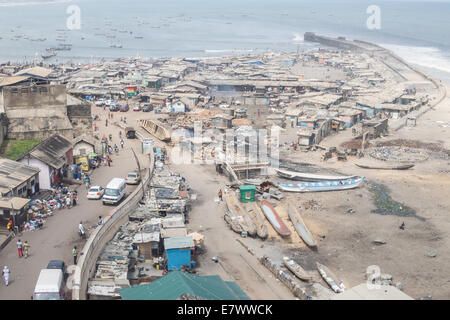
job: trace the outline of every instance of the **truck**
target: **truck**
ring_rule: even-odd
[[[64,275],[62,269],[42,269],[39,275],[34,291],[32,298],[34,300],[65,300],[66,296],[64,290]]]

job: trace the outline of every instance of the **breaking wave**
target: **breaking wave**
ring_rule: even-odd
[[[438,48],[434,47],[427,47],[407,46],[387,44],[380,44],[381,46],[386,48],[392,51],[407,61],[413,64],[442,71],[450,73],[450,57],[446,57],[443,51]]]

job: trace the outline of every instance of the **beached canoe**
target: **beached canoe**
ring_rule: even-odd
[[[247,212],[241,205],[238,200],[234,191],[228,191],[224,196],[227,206],[231,220],[238,223],[241,227],[248,235],[252,237],[256,236],[256,227],[250,216],[249,216]]]
[[[368,169],[387,170],[406,170],[411,168],[415,166],[415,164],[391,165],[388,164],[383,166],[377,165],[374,166],[357,163],[355,163],[355,165],[361,168]]]
[[[317,262],[316,261],[316,265],[319,272],[321,276],[325,281],[331,288],[331,289],[337,293],[343,292],[344,290],[339,285],[341,281],[333,274],[329,268]]]
[[[298,264],[292,259],[288,257],[283,257],[283,262],[284,264],[295,276],[304,281],[309,281],[311,278],[307,272]]]
[[[260,204],[262,210],[264,214],[276,231],[282,236],[288,236],[292,233],[290,231],[283,221],[279,216],[276,211],[270,203],[265,200],[262,200]]]
[[[289,203],[288,207],[288,211],[289,217],[293,224],[295,228],[295,229],[299,235],[308,246],[313,247],[313,248],[318,246],[314,239],[312,235],[306,226],[300,214],[295,206]]]
[[[157,120],[140,120],[140,124],[146,131],[162,141],[170,141],[171,139],[171,129],[165,124]]]
[[[311,192],[332,191],[336,191],[357,188],[365,181],[365,177],[358,178],[350,179],[335,181],[307,182],[299,183],[283,183],[277,182],[277,187],[283,191],[292,192]]]
[[[280,177],[292,180],[301,181],[313,182],[322,181],[328,181],[345,180],[355,178],[358,176],[339,176],[321,175],[291,171],[279,169],[275,169],[275,170]]]
[[[256,226],[256,230],[257,236],[261,238],[262,239],[266,239],[268,235],[267,227],[264,220],[264,216],[262,212],[260,207],[256,204],[256,202],[245,203],[245,208],[248,214],[251,215]]]

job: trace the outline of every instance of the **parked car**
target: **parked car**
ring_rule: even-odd
[[[102,198],[104,194],[105,190],[103,187],[99,186],[93,186],[91,187],[90,187],[87,193],[87,199],[92,199],[97,200]]]
[[[133,111],[141,111],[141,106],[138,104],[133,107]]]
[[[142,111],[145,112],[151,112],[153,109],[153,105],[149,104],[144,104],[142,108]]]
[[[95,102],[95,105],[99,107],[101,107],[105,104],[105,100],[103,99],[99,99],[99,100]]]
[[[127,103],[126,105],[123,105],[121,106],[119,111],[121,112],[125,112],[129,111],[129,107]]]
[[[135,139],[136,137],[136,132],[134,128],[132,127],[126,127],[125,130],[125,134],[128,139]]]
[[[59,269],[63,272],[64,278],[64,280],[67,274],[66,267],[66,266],[65,262],[61,260],[50,260],[48,264],[46,269]]]
[[[131,172],[127,174],[126,183],[129,184],[139,184],[139,183],[141,179],[140,174],[137,172]]]
[[[120,110],[120,106],[117,104],[113,104],[109,106],[109,110],[112,112],[116,112]]]

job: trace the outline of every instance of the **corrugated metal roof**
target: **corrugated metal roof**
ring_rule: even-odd
[[[29,179],[40,172],[40,169],[26,165],[22,163],[7,159],[0,159],[0,192],[5,193],[9,192],[11,190],[8,188],[15,188]]]
[[[0,87],[12,85],[23,81],[28,79],[31,77],[25,76],[10,76],[12,77],[7,77],[3,78],[1,82],[0,83]]]
[[[46,78],[54,71],[51,69],[45,68],[37,66],[38,67],[34,67],[21,70],[18,72],[14,74],[17,76],[23,75],[32,76],[36,76],[44,78]]]
[[[188,236],[184,237],[180,237],[166,238],[164,241],[164,246],[165,250],[175,249],[182,248],[190,248],[195,246],[193,240],[191,236]]]
[[[33,157],[38,159],[43,162],[56,169],[60,168],[64,165],[65,161],[63,158],[66,152],[72,148],[72,142],[68,140],[62,136],[56,134],[43,141],[28,153]]]
[[[123,300],[175,300],[180,297],[187,294],[209,300],[251,300],[238,285],[232,282],[225,282],[218,276],[200,276],[178,271],[173,271],[151,283],[122,289],[118,291]]]

